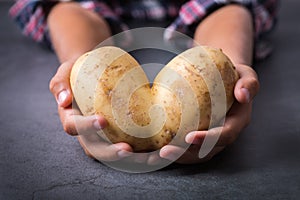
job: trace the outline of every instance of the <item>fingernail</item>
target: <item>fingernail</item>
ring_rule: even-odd
[[[96,130],[100,130],[103,129],[103,128],[100,123],[99,124],[98,118],[96,118],[93,123],[93,125]]]
[[[178,155],[171,153],[170,153],[166,155],[165,154],[163,158],[173,161],[177,160],[179,157]]]
[[[185,138],[185,140],[186,142],[191,144],[193,141],[195,137],[196,133],[197,132],[191,132],[187,134]]]
[[[193,131],[186,135],[185,139],[186,143],[191,144],[202,144],[204,139],[206,135],[206,131]]]
[[[248,89],[246,88],[241,88],[242,91],[246,97],[247,104],[248,103],[250,102],[250,93]]]
[[[68,93],[66,90],[63,90],[58,94],[57,103],[60,105],[67,99]]]
[[[128,157],[132,155],[132,152],[127,151],[123,150],[121,150],[117,152],[118,157],[123,158]]]

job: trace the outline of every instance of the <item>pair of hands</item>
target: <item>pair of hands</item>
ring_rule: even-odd
[[[146,157],[141,154],[141,156],[135,156],[134,161],[146,163],[151,165],[156,163],[161,159],[173,160],[181,155],[176,161],[177,163],[188,164],[203,162],[208,160],[221,151],[227,146],[233,143],[237,138],[240,132],[247,126],[250,121],[252,108],[252,101],[259,89],[259,84],[257,76],[255,72],[251,67],[244,65],[237,65],[236,68],[239,74],[240,78],[235,86],[234,93],[236,100],[227,114],[224,125],[221,130],[221,133],[217,143],[207,156],[203,158],[199,158],[198,154],[201,146],[206,135],[212,134],[220,129],[217,128],[206,131],[195,131],[187,134],[185,138],[185,142],[192,145],[186,150],[180,147],[171,145],[166,145],[160,150],[158,155],[152,154]],[[50,82],[50,89],[58,104],[58,112],[65,132],[73,136],[78,136],[78,132],[95,132],[104,128],[107,124],[106,120],[101,116],[82,116],[79,110],[72,106],[72,102],[73,98],[69,82],[71,71],[74,61],[68,61],[60,65],[57,72]],[[132,154],[132,149],[130,145],[125,143],[110,144],[103,140],[95,134],[86,134],[88,135],[78,137],[80,143],[87,155],[102,161],[114,161],[126,158],[130,158]],[[89,142],[89,149],[85,146]]]

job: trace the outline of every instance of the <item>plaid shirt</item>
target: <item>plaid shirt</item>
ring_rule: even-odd
[[[173,24],[172,22],[165,33],[165,39],[172,39],[177,31],[190,35],[194,30],[197,24],[208,15],[217,9],[225,5],[234,3],[242,5],[248,8],[251,12],[254,18],[255,30],[255,37],[257,42],[261,42],[264,35],[272,30],[276,22],[278,0],[199,0],[181,1],[143,0],[139,1],[135,0],[124,0],[120,1],[114,0],[110,1],[100,0],[76,0],[83,7],[87,9],[93,10],[98,13],[108,21],[114,34],[128,29],[126,24],[122,23],[121,17],[126,17],[135,19],[160,20],[168,18],[174,18]],[[10,14],[20,26],[24,34],[32,38],[36,41],[45,43],[51,46],[51,41],[49,36],[46,18],[52,6],[60,1],[54,0],[18,0],[14,6],[10,10]],[[256,56],[258,59],[266,56],[271,52],[267,46],[257,43],[256,47],[264,47],[256,51]]]

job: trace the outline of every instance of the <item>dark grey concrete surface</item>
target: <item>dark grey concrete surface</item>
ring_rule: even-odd
[[[299,10],[300,6],[300,0],[285,0],[282,4],[279,25],[273,39],[275,50],[272,56],[263,62],[257,63],[255,67],[259,75],[261,83],[261,90],[254,103],[252,123],[241,134],[238,141],[208,163],[188,166],[173,165],[159,171],[143,174],[131,174],[117,171],[88,158],[84,154],[76,139],[64,133],[57,114],[55,101],[48,90],[48,82],[55,72],[58,64],[54,54],[21,35],[18,29],[7,16],[8,3],[0,3],[0,134],[0,199],[144,199],[300,199],[300,50],[298,46],[300,42]]]

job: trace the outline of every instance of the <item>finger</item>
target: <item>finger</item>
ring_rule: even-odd
[[[216,155],[222,151],[225,147],[226,146],[215,146],[208,154],[208,155],[203,158],[202,159],[200,154],[199,156],[200,153],[198,154],[199,162],[206,162],[210,160]]]
[[[231,109],[228,114],[223,127],[218,127],[203,131],[195,131],[191,132],[186,135],[185,140],[188,144],[191,144],[202,145],[206,137],[207,136],[211,138],[219,137],[218,138],[216,145],[219,146],[225,146],[231,144],[235,141],[239,134],[241,130],[245,128],[249,123],[250,121],[251,109],[251,105],[246,105],[240,104],[236,102],[237,103],[234,103]],[[247,113],[249,114],[244,114]]]
[[[176,162],[182,160],[180,161],[185,160],[190,163],[193,163],[198,162],[198,152],[200,148],[200,145],[190,145],[189,148],[183,148],[178,146],[172,145],[167,145],[163,147],[162,147],[159,153],[159,156],[162,158],[169,160],[173,162],[176,161]]]
[[[186,143],[191,144],[195,144],[200,145],[202,144],[207,133],[207,131],[195,131],[188,133],[185,138]]]
[[[191,132],[187,135],[185,139],[187,143],[196,145],[201,146],[201,149],[200,149],[198,154],[199,158],[203,158],[207,156],[214,147],[216,147],[217,144],[221,134],[222,128],[223,127],[218,127],[220,128],[214,128],[207,131],[197,131]]]
[[[256,73],[251,67],[244,65],[238,65],[236,68],[240,76],[240,78],[237,82],[235,87],[234,92],[236,99],[241,103],[248,103],[253,100],[253,99],[258,92],[259,90],[259,83],[258,78]]]
[[[221,133],[219,139],[217,143],[217,146],[226,146],[233,143],[237,138],[239,134],[250,122],[252,106],[252,104],[239,104],[238,102],[234,103],[227,116],[224,125],[222,128]],[[216,129],[208,130],[208,134],[217,134]]]
[[[87,116],[82,116],[79,110],[75,109],[70,107],[66,108],[60,107],[59,106],[58,111],[63,127],[64,131],[70,135],[74,136],[77,135],[84,135],[98,131],[106,127],[107,126],[107,122],[103,117],[99,115]]]
[[[150,154],[147,153],[135,153],[134,156],[134,162],[141,163],[146,163],[148,159],[148,155]]]
[[[73,64],[72,62],[65,62],[67,63],[63,63],[58,69],[57,72],[53,78],[51,80],[49,84],[49,88],[51,92],[54,96],[59,106],[64,107],[65,107],[69,106],[72,102],[72,94],[69,81],[70,77],[70,75]]]
[[[167,145],[163,147],[162,147],[159,153],[159,155],[160,157],[171,161],[174,162],[180,158],[180,156],[184,154],[185,151],[186,150],[178,146],[172,145]]]
[[[185,164],[190,164],[201,163],[205,162],[209,160],[214,156],[225,148],[224,146],[220,147],[215,147],[203,158],[199,158],[200,146],[198,145],[193,145],[189,147],[191,148],[185,149],[184,149],[180,147],[171,145],[167,145],[161,149],[161,151],[160,156],[164,158],[173,161],[175,160],[173,159],[177,158],[175,161],[176,163]],[[176,157],[180,156],[179,157],[179,158]]]
[[[154,165],[164,164],[167,161],[163,159],[159,156],[159,155],[157,151],[153,152],[145,153],[139,152],[131,153],[129,158],[126,159],[127,162],[132,163],[137,163],[151,165],[153,166]]]
[[[80,142],[83,148],[87,152],[94,158],[100,161],[108,162],[112,161],[116,161],[130,156],[132,155],[132,149],[130,145],[126,143],[121,142],[123,143],[111,144],[106,142],[99,136],[95,133],[94,134],[84,135],[79,136],[81,142]]]
[[[97,115],[89,116],[75,115],[74,118],[73,124],[69,124],[69,126],[74,126],[76,130],[78,135],[84,135],[88,134],[93,133],[96,131],[99,131],[106,127],[107,123],[105,119],[101,116]]]
[[[78,140],[86,155],[91,158],[96,159],[90,152],[86,147],[81,137],[77,137]]]
[[[147,164],[150,165],[155,165],[162,164],[163,160],[164,161],[159,155],[156,151],[155,153],[150,154],[148,157]]]
[[[223,128],[224,127],[215,127],[217,128],[212,128],[207,131],[196,131],[188,133],[185,139],[187,143],[193,144],[199,146],[201,146],[201,149],[199,151],[199,158],[203,158],[206,157],[217,144],[222,132]]]
[[[199,158],[198,153],[199,155],[200,147],[199,145],[193,145],[188,148],[189,149],[184,149],[180,147],[172,145],[166,145],[161,149],[160,156],[165,159],[169,160],[174,161],[177,163],[184,164],[192,164],[204,162],[212,158],[216,153],[216,151],[214,147],[211,151],[207,156],[203,158]]]

